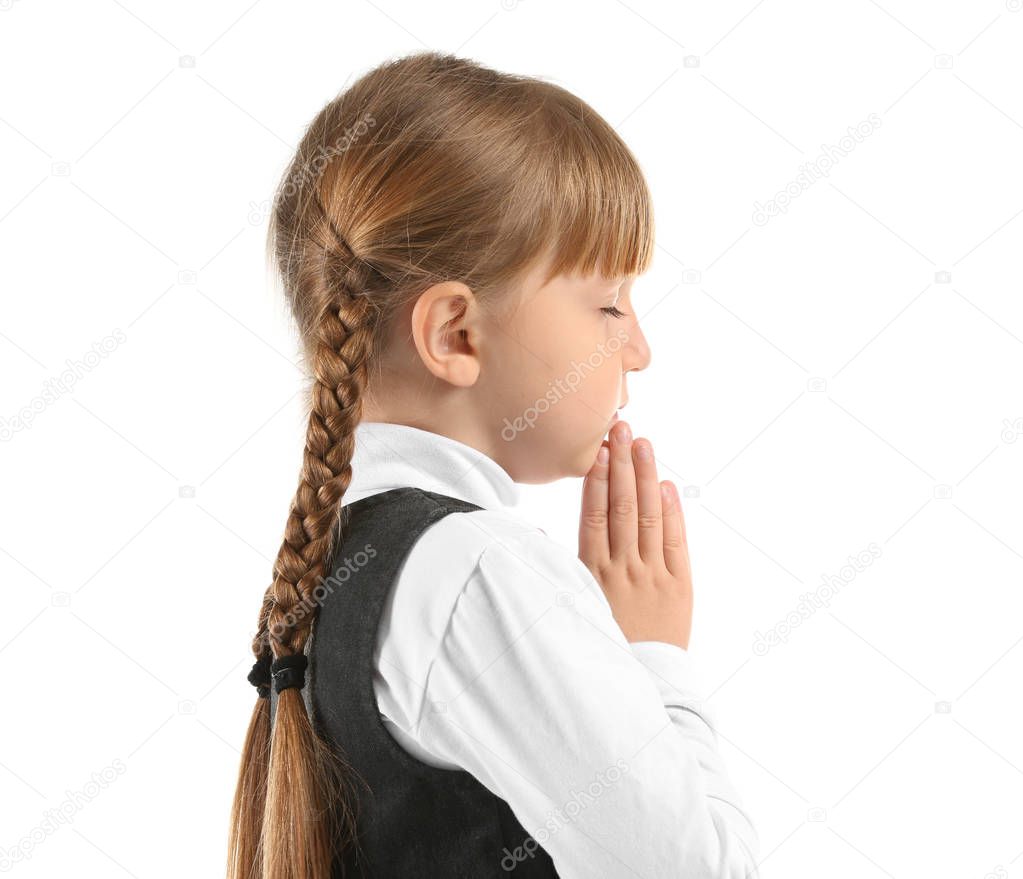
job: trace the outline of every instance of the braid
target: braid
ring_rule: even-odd
[[[303,293],[321,303],[310,360],[313,374],[310,413],[299,486],[292,502],[271,584],[264,596],[252,648],[257,659],[297,654],[303,651],[318,608],[314,592],[329,572],[328,567],[341,537],[341,500],[351,481],[355,426],[359,423],[368,363],[372,355],[376,313],[369,298],[359,295],[362,274],[373,270],[359,263],[349,247],[337,252],[319,244],[313,257],[307,252],[300,278],[309,286]],[[325,853],[355,842],[356,797],[341,794],[357,776],[342,758],[315,734],[304,702],[295,688],[278,693],[278,719],[270,736],[269,699],[259,699],[249,733],[253,751],[266,755],[266,762],[258,761],[247,783],[247,794],[257,799],[259,822],[250,838],[260,841],[235,855],[256,876],[318,877],[317,869],[331,860]],[[262,844],[266,828],[290,826],[294,821],[308,825],[308,839],[291,850]],[[271,796],[277,786],[300,787],[308,799],[300,804],[291,796]],[[327,816],[327,820],[310,824],[305,817],[313,813]],[[330,815],[330,804],[339,806],[338,815]],[[333,242],[341,237],[332,229]]]
[[[322,330],[314,355],[314,382],[301,479],[290,512],[275,568],[274,582],[268,590],[263,612],[274,654],[278,657],[302,651],[312,620],[313,592],[324,577],[339,534],[335,524],[340,511],[340,501],[351,480],[351,460],[354,450],[354,431],[361,415],[361,396],[372,338],[365,299],[348,298],[334,311],[327,311],[320,322]]]
[[[269,644],[275,657],[301,653],[309,636],[316,611],[315,591],[323,580],[340,537],[340,502],[351,480],[355,428],[360,418],[367,363],[373,344],[373,316],[366,298],[352,295],[348,285],[319,288],[339,290],[340,301],[322,308],[312,364],[314,379],[301,478],[290,512],[264,607]],[[322,856],[354,839],[355,820],[351,804],[355,798],[336,795],[352,777],[352,769],[314,731],[298,689],[291,688],[279,693],[277,706],[283,722],[276,726],[271,742],[264,824],[271,827],[289,826],[296,821],[308,823],[308,838],[290,851],[280,846],[262,851],[264,875],[275,877],[316,877],[329,859]],[[293,796],[272,796],[275,784],[292,789],[298,784],[306,793],[306,801],[298,804]],[[327,821],[307,822],[311,814],[328,815]],[[330,815],[330,806],[336,803],[341,805],[341,816]]]
[[[321,268],[318,276],[313,275],[317,296],[324,304],[315,323],[316,341],[310,357],[314,379],[300,484],[290,508],[283,541],[274,567],[274,580],[265,594],[252,647],[257,659],[271,653],[277,657],[302,651],[315,615],[314,590],[324,577],[340,537],[339,519],[342,498],[350,483],[355,427],[360,422],[362,395],[372,351],[376,313],[368,297],[357,295],[359,276],[371,269],[359,262],[330,219],[324,216],[334,240],[343,246],[340,254],[320,246],[318,259],[308,260]],[[328,290],[342,297],[333,302]]]

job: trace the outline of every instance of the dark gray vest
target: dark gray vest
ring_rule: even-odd
[[[346,760],[366,784],[354,783],[358,796],[358,851],[337,859],[333,876],[399,879],[410,877],[549,879],[558,875],[548,854],[519,823],[506,801],[489,791],[470,772],[434,767],[409,754],[388,732],[380,716],[373,687],[373,658],[384,603],[412,546],[427,527],[447,515],[482,509],[459,499],[413,487],[403,487],[372,495],[342,507],[342,540],[330,568],[330,576],[316,599],[320,607],[306,651],[310,659],[303,696],[318,734],[342,752]],[[275,710],[277,693],[271,694],[271,718]]]

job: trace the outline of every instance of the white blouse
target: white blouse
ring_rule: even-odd
[[[719,755],[717,737],[688,650],[662,641],[627,642],[596,579],[574,553],[513,512],[520,491],[506,471],[487,455],[454,439],[405,425],[364,421],[357,426],[352,481],[342,504],[394,488],[411,485],[468,501],[484,509],[445,517],[427,528],[411,549],[383,611],[375,655],[374,690],[385,727],[408,752],[430,765],[467,771],[508,804],[523,827],[548,852],[562,879],[686,877],[690,879],[755,879],[759,838]],[[531,856],[530,848],[505,852],[505,870]]]

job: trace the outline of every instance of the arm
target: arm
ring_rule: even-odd
[[[751,817],[744,809],[741,798],[732,783],[719,752],[715,716],[706,704],[696,672],[692,655],[688,650],[666,642],[644,641],[629,643],[632,653],[645,668],[657,688],[665,709],[680,732],[691,744],[707,774],[708,780],[708,797],[718,797],[722,810],[732,809],[738,814],[734,826],[748,852],[751,866],[750,879],[760,877],[755,867],[759,852],[759,837]]]
[[[680,708],[672,718],[655,681],[632,652],[597,582],[576,556],[538,532],[487,547],[458,599],[427,676],[422,711],[412,731],[427,750],[468,770],[489,789],[507,801],[523,826],[549,853],[562,877],[686,877],[690,879],[743,879],[756,874],[748,822],[731,795],[710,729],[699,716]]]

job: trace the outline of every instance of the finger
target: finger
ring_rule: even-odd
[[[631,436],[626,422],[620,421],[610,431],[610,449],[611,455],[609,485],[609,546],[611,558],[638,550],[636,545],[638,539],[636,479],[631,452]]]
[[[598,459],[602,451],[609,452],[608,442],[603,441],[597,457],[583,481],[579,534],[579,558],[588,564],[606,564],[610,556],[608,533],[608,513],[609,495],[608,491],[609,461],[602,462]]]
[[[639,554],[644,561],[662,561],[663,554],[662,505],[652,444],[646,439],[637,439],[632,446],[637,491],[638,505],[637,519]]]
[[[660,483],[662,502],[663,550],[666,567],[673,576],[678,577],[688,574],[689,568],[688,548],[684,517],[676,485],[669,481]]]

